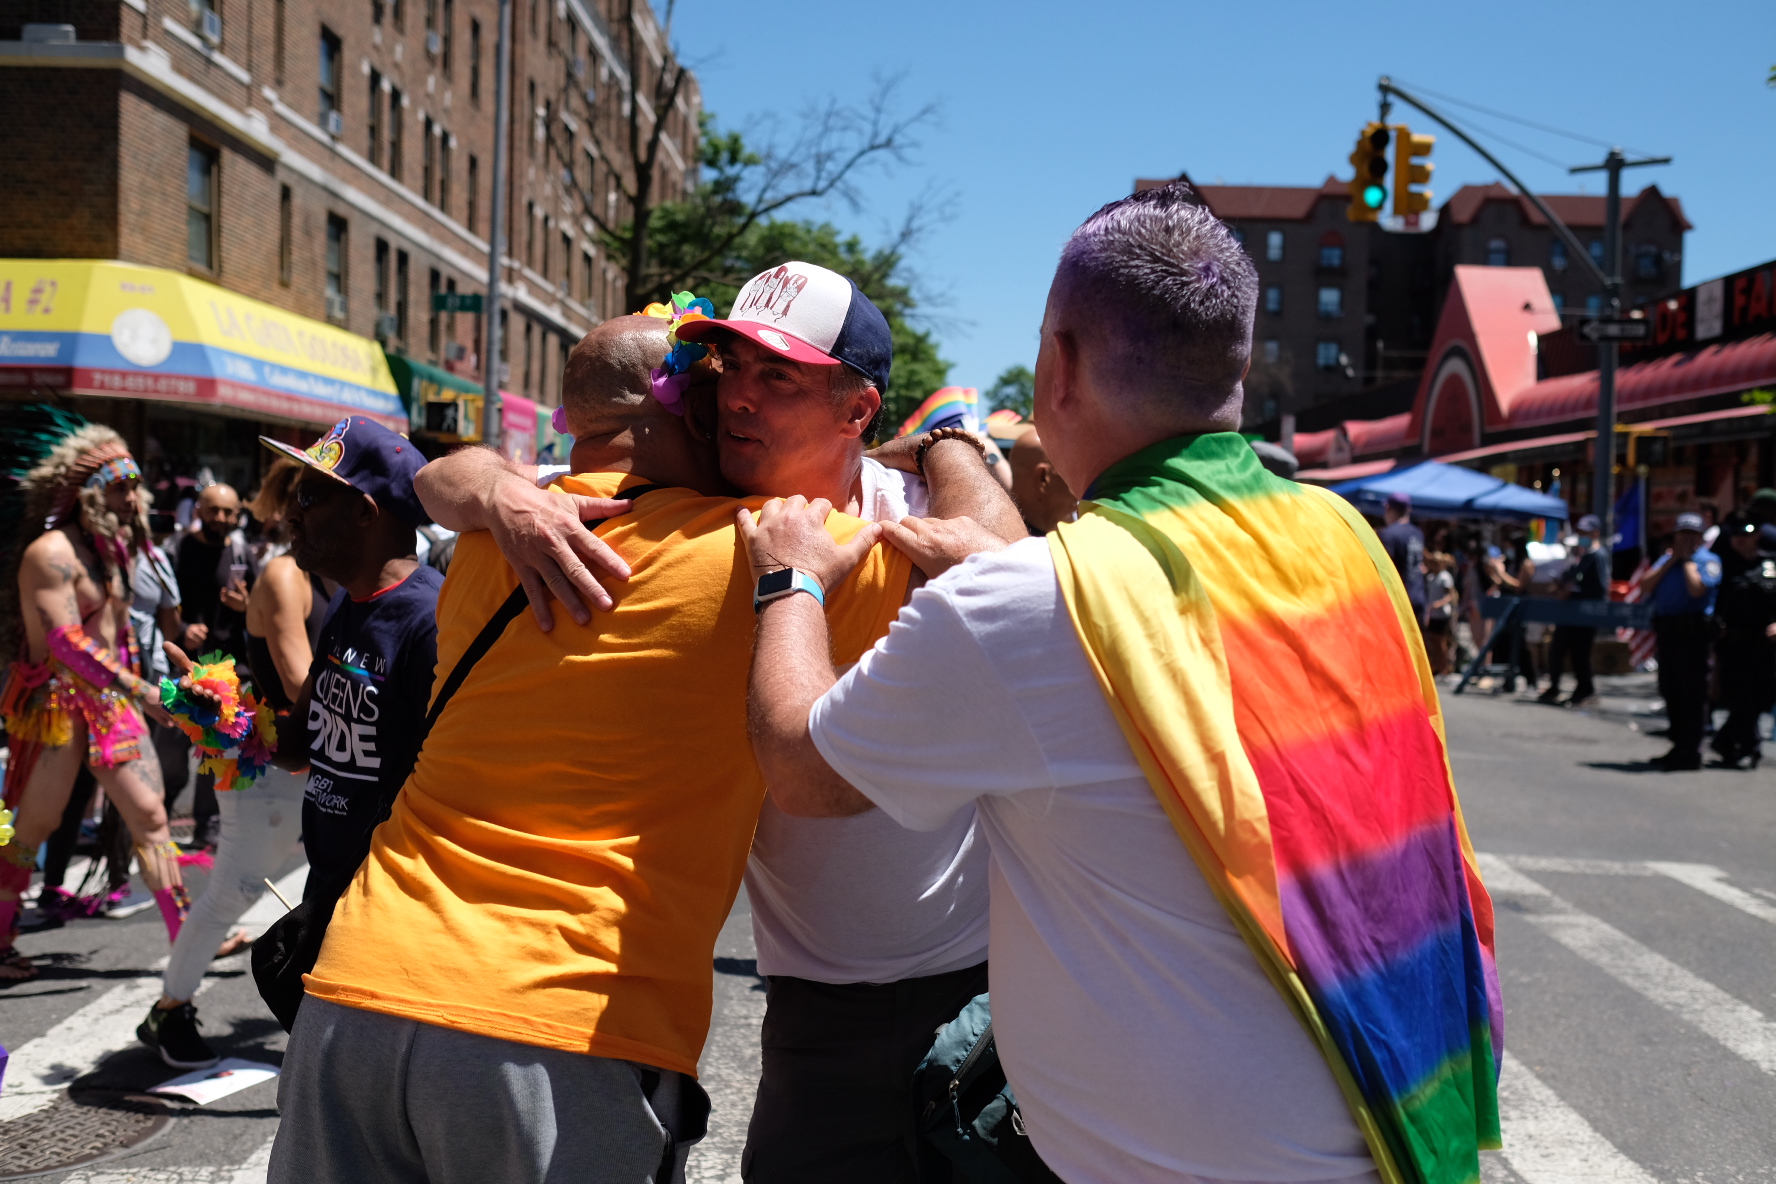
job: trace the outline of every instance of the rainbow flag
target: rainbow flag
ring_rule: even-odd
[[[1000,408],[989,414],[982,425],[984,429],[994,440],[1003,440],[1012,439],[1034,425],[1024,421],[1020,413],[1006,408]]]
[[[1240,435],[1221,433],[1161,442],[1115,465],[1096,481],[1077,523],[1064,523],[1049,537],[1061,588],[1109,702],[1186,847],[1271,977],[1325,1054],[1386,1181],[1465,1184],[1479,1179],[1478,1150],[1499,1146],[1496,1082],[1502,1047],[1502,1007],[1494,958],[1492,907],[1476,868],[1447,761],[1439,701],[1404,589],[1374,533],[1341,498],[1269,475]]]
[[[943,387],[931,394],[903,423],[896,436],[905,436],[927,432],[939,427],[959,426],[971,431],[978,430],[978,392],[976,388],[960,387]]]

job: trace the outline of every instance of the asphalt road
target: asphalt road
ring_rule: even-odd
[[[1506,1003],[1508,1060],[1501,1091],[1507,1150],[1485,1158],[1487,1184],[1722,1184],[1776,1179],[1776,771],[1654,774],[1642,762],[1664,749],[1643,681],[1612,681],[1597,712],[1572,712],[1481,694],[1446,697],[1451,756],[1470,827],[1497,904],[1499,957]],[[149,912],[121,921],[87,921],[26,936],[22,946],[48,963],[37,983],[0,990],[0,1044],[15,1051],[0,1104],[0,1147],[5,1144],[25,1086],[52,1100],[60,1083],[140,1089],[174,1075],[133,1041],[133,1028],[154,996],[166,947],[158,918]],[[275,1081],[204,1107],[184,1106],[167,1129],[144,1145],[90,1168],[40,1178],[86,1184],[259,1184],[275,1123]],[[758,1067],[757,1029],[764,1002],[743,897],[717,943],[713,1022],[700,1073],[716,1104],[711,1133],[691,1158],[690,1179],[698,1184],[735,1181]],[[206,1034],[222,1054],[278,1065],[285,1042],[238,961],[217,965],[198,1000]]]

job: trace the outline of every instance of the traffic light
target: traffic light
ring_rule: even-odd
[[[1353,222],[1377,222],[1387,199],[1386,176],[1389,166],[1386,154],[1390,133],[1384,124],[1373,122],[1366,124],[1349,159],[1355,167],[1355,175],[1349,184],[1350,200],[1347,210],[1347,219]]]
[[[1393,189],[1393,213],[1401,216],[1421,214],[1430,208],[1433,194],[1427,189],[1418,192],[1411,187],[1429,184],[1434,165],[1428,161],[1420,161],[1414,158],[1430,156],[1435,142],[1435,136],[1413,134],[1405,125],[1398,125],[1395,140],[1395,173]]]

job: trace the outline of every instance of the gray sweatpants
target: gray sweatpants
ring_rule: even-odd
[[[280,1119],[267,1184],[566,1184],[682,1184],[689,1147],[706,1133],[709,1102],[702,1088],[689,1076],[615,1059],[565,1052],[448,1029],[306,997],[286,1051],[278,1095]]]

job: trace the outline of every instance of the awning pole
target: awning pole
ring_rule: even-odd
[[[508,135],[510,119],[510,48],[512,17],[511,0],[500,0],[496,52],[496,97],[487,290],[484,306],[486,320],[484,365],[482,442],[503,451],[500,360],[502,347],[500,318],[501,302],[500,290],[505,242]]]

